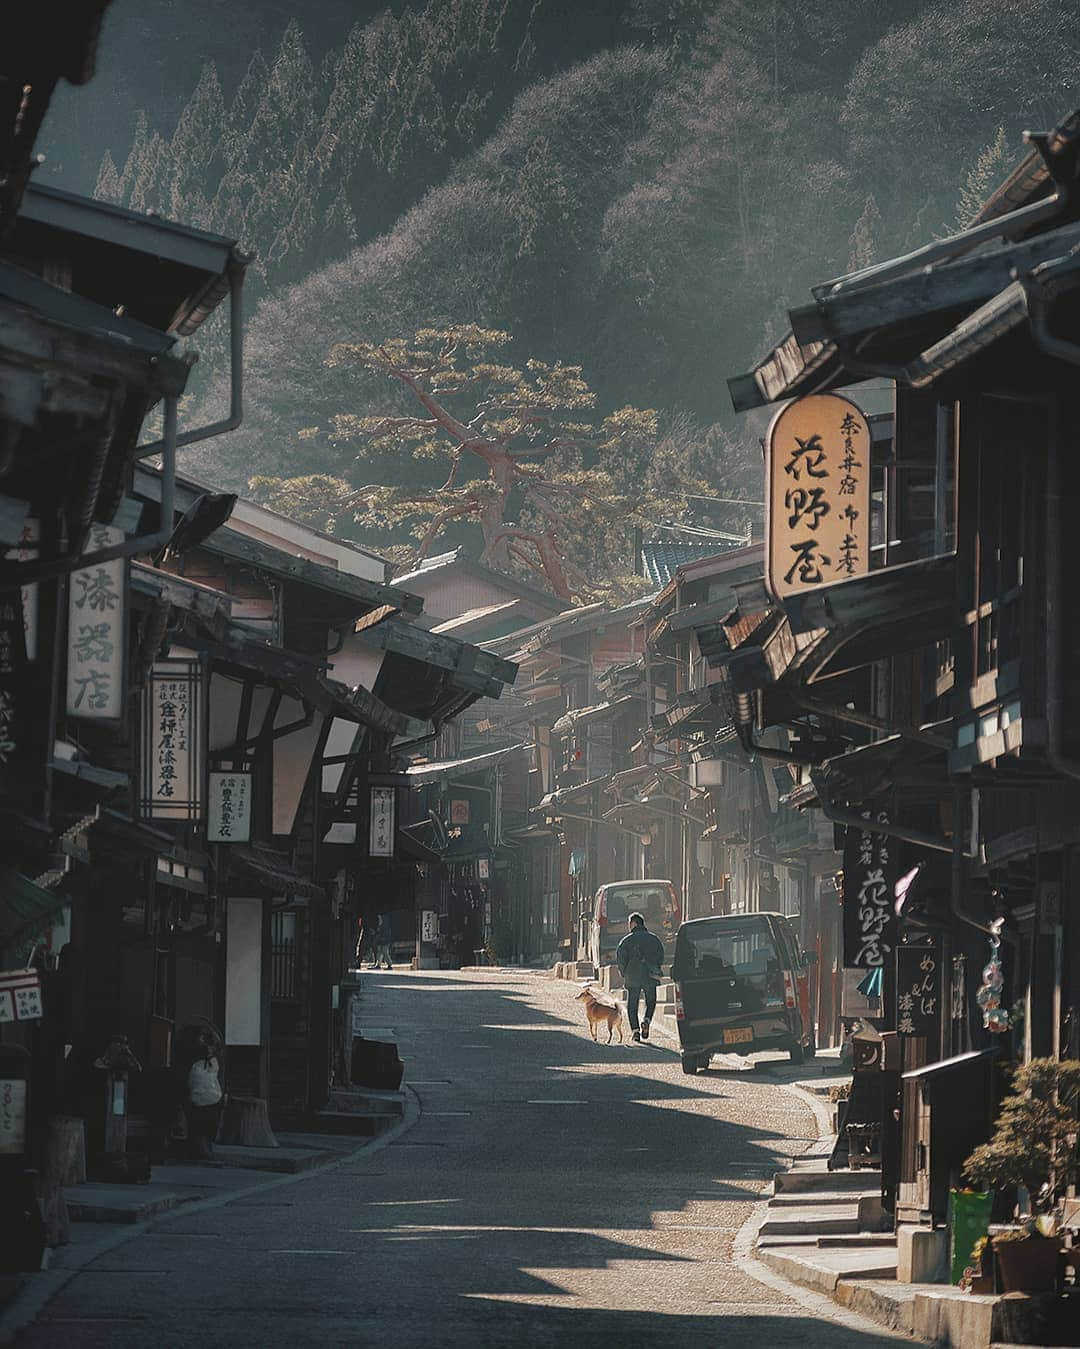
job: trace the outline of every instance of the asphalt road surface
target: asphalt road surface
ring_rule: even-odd
[[[524,973],[393,973],[366,976],[364,1025],[371,1031],[393,1031],[422,1111],[417,1123],[386,1147],[338,1167],[210,1209],[176,1212],[94,1261],[63,1288],[18,1341],[29,1346],[278,1346],[343,1345],[446,1346],[607,1346],[614,1349],[728,1345],[766,1349],[877,1349],[898,1340],[826,1319],[798,1298],[754,1278],[733,1256],[736,1237],[775,1170],[808,1148],[815,1135],[813,1113],[779,1082],[791,1075],[784,1060],[748,1075],[717,1071],[687,1078],[668,1043],[593,1045],[573,985]]]

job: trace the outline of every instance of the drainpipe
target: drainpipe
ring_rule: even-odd
[[[1062,623],[1060,571],[1060,534],[1061,524],[1058,427],[1054,425],[1049,441],[1047,466],[1046,509],[1046,616],[1045,639],[1047,754],[1051,767],[1065,778],[1080,779],[1080,762],[1066,755],[1062,747],[1061,627]],[[1047,303],[1045,295],[1033,286],[1026,286],[1032,336],[1036,344],[1045,354],[1073,365],[1080,365],[1080,346],[1060,338],[1050,332],[1046,313]]]
[[[226,418],[174,437],[174,448],[181,447],[234,430],[241,424],[243,416],[243,290],[244,272],[242,263],[234,260],[229,266],[230,310],[230,410]],[[164,452],[167,446],[168,429],[162,439],[139,446],[134,454],[137,459]]]
[[[792,751],[762,745],[755,741],[753,733],[753,718],[752,695],[745,692],[738,692],[734,694],[735,710],[735,728],[743,748],[751,758],[759,757],[807,766],[818,765],[821,761],[820,756],[810,756]]]

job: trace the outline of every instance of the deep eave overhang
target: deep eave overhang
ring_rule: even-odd
[[[96,251],[94,257],[100,257],[102,249],[122,250],[181,270],[171,272],[167,288],[174,292],[171,302],[173,314],[167,330],[185,336],[194,332],[228,293],[230,277],[242,275],[249,260],[235,241],[147,213],[136,212],[98,199],[87,198],[38,181],[27,186],[17,218],[15,241],[17,246],[20,228],[29,228],[36,249],[41,232],[56,238],[66,236],[75,246]]]
[[[788,598],[783,605],[793,633],[800,634],[823,631],[847,636],[843,646],[837,648],[829,663],[833,672],[925,646],[949,636],[955,627],[956,603],[956,554],[945,554],[890,567]]]
[[[354,575],[248,537],[226,527],[215,532],[200,546],[223,557],[263,569],[276,576],[302,583],[357,602],[358,608],[368,609],[385,605],[410,613],[421,613],[423,598],[403,590]]]

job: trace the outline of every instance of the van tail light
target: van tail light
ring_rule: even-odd
[[[681,987],[681,983],[675,983],[674,987],[675,991],[675,1013],[677,1021],[684,1021],[685,1015]]]
[[[669,884],[667,888],[670,897],[672,917],[677,925],[681,922],[681,909],[675,889],[673,885]]]
[[[595,912],[596,920],[598,927],[603,928],[607,926],[606,899],[604,892],[601,890],[596,899]]]
[[[784,970],[785,1003],[787,1008],[793,1009],[797,1006],[796,997],[796,992],[793,978],[790,971]]]

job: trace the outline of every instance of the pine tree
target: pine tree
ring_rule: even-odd
[[[539,575],[559,598],[569,602],[634,589],[631,543],[633,529],[686,513],[688,493],[704,491],[705,483],[688,475],[676,446],[660,444],[657,412],[627,407],[599,418],[594,395],[577,366],[531,359],[519,367],[504,362],[510,334],[467,324],[419,331],[411,339],[341,344],[332,351],[329,365],[377,372],[404,391],[417,410],[370,415],[338,414],[328,432],[335,443],[357,442],[360,459],[387,457],[445,465],[445,478],[425,486],[364,486],[342,493],[337,479],[322,474],[296,479],[254,478],[249,486],[280,506],[287,503],[314,518],[339,520],[348,509],[369,529],[408,530],[418,542],[413,561],[423,560],[447,528],[465,523],[480,528],[483,562],[493,567]],[[325,433],[309,428],[306,438]]]
[[[1005,178],[1010,166],[1011,156],[1004,126],[1000,125],[993,140],[979,153],[973,166],[965,175],[955,210],[955,222],[958,229],[965,229],[974,221],[991,191]]]
[[[866,198],[863,209],[850,237],[848,265],[849,270],[853,272],[862,270],[872,265],[877,259],[881,225],[881,218],[875,197],[871,192]]]
[[[123,190],[121,176],[110,151],[106,150],[99,168],[97,180],[93,194],[95,198],[114,204],[120,204],[123,196]]]

